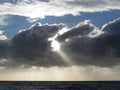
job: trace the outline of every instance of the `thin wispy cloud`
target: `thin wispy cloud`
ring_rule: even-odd
[[[7,17],[8,16],[0,15],[0,25],[7,25],[7,22],[5,20]]]
[[[6,1],[7,2],[0,1],[2,2],[4,2],[0,4],[0,15],[15,15],[24,16],[30,18],[44,18],[46,16],[63,16],[69,14],[76,15],[74,16],[79,15],[80,15],[80,12],[96,12],[107,11],[113,9],[120,9],[120,1],[118,0],[50,0],[46,1],[40,0],[19,0],[15,1],[10,1],[12,2]]]

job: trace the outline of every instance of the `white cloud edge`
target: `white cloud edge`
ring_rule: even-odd
[[[6,40],[7,38],[8,37],[3,34],[4,32],[4,30],[0,30],[0,40]]]
[[[115,23],[115,22],[120,20],[120,16],[119,18],[112,20],[114,21],[109,21],[109,22],[104,24],[101,29],[101,31],[106,27],[111,24]]]

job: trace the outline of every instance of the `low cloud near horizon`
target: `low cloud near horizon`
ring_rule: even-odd
[[[5,69],[0,70],[1,74],[0,76],[0,80],[5,80],[10,81],[8,80],[13,81],[16,80],[14,81],[18,80],[27,81],[97,81],[95,80],[99,81],[103,81],[108,80],[106,81],[113,80],[120,80],[120,74],[119,67],[109,68],[104,67],[88,66],[80,66],[64,67],[49,67],[51,68],[37,67],[34,66],[30,68],[22,68],[9,70]]]

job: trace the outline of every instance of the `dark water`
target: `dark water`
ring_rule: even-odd
[[[120,81],[108,81],[110,82],[104,81],[87,81],[71,82],[67,82],[61,81],[63,82],[57,81],[56,82],[54,81],[55,82],[49,81],[50,82],[46,81],[0,81],[0,90],[120,90]]]

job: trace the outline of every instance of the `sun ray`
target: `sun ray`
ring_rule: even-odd
[[[67,65],[73,65],[72,59],[71,61],[70,59],[61,49],[61,44],[56,40],[54,39],[58,36],[56,35],[53,37],[48,39],[50,42],[51,40],[51,47],[53,51],[54,51],[62,57],[62,61],[63,59],[64,61]]]
[[[67,55],[60,49],[57,53],[61,56],[64,61],[65,63],[66,61],[66,64],[70,65],[74,65],[73,61],[67,56],[69,55]]]
[[[65,53],[64,52],[61,48],[61,43],[55,39],[58,37],[58,36],[63,34],[68,31],[67,27],[64,28],[58,31],[59,32],[52,37],[48,38],[48,41],[51,41],[51,45],[52,51],[57,52],[55,53],[60,54],[58,55],[63,58],[61,59],[68,65],[74,65],[73,61],[69,58],[67,54]]]

